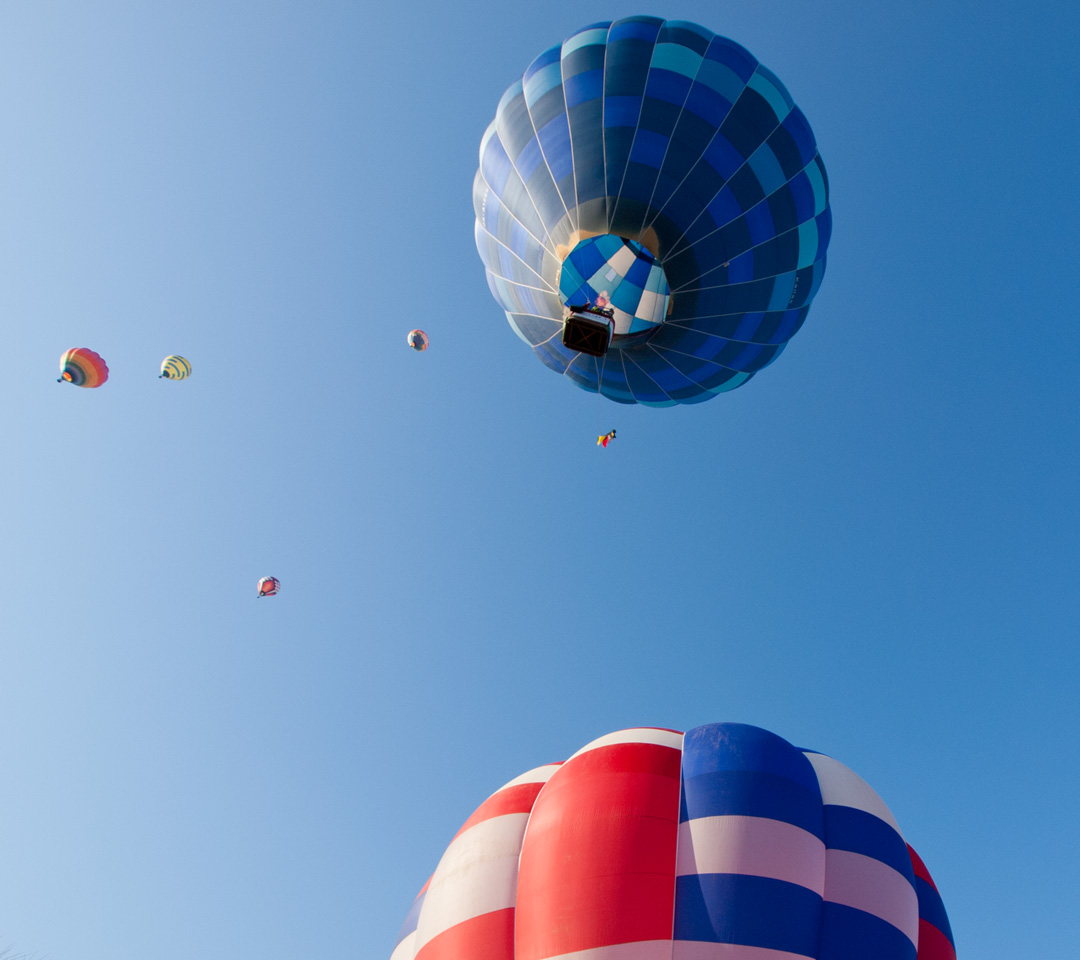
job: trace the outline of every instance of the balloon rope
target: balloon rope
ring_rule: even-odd
[[[597,429],[601,436],[603,433],[600,417],[601,415],[600,409],[601,405],[601,389],[604,367],[606,363],[606,351],[601,360],[597,389],[597,400],[596,421]]]

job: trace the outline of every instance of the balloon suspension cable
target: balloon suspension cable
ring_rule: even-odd
[[[601,389],[604,369],[606,362],[606,351],[605,354],[600,358],[597,391],[596,426],[598,431],[602,432],[601,415],[601,400],[602,394]]]

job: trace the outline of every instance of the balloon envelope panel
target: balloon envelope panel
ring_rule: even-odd
[[[652,728],[625,729],[592,742],[564,763],[532,770],[492,795],[462,827],[410,911],[391,960],[674,960],[846,960],[854,956],[882,960],[955,960],[946,910],[924,864],[904,841],[894,818],[878,795],[847,767],[824,755],[796,748],[775,734],[743,724],[711,724],[686,733]]]
[[[666,405],[698,402],[742,384],[776,357],[802,323],[823,276],[831,225],[826,174],[810,126],[780,81],[741,46],[698,25],[642,16],[590,26],[540,55],[504,95],[481,144],[479,168],[474,181],[475,237],[490,289],[515,330],[545,364],[582,386],[621,402]],[[569,292],[561,277],[568,257],[586,240],[607,236],[640,244],[657,263],[671,295],[662,315],[617,330],[612,350],[600,360],[565,349],[559,338]]]

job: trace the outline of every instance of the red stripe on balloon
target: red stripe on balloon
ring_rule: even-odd
[[[672,935],[680,782],[680,750],[651,743],[624,743],[590,749],[570,760],[555,772],[536,801],[525,835],[519,866],[515,943],[517,960],[543,960],[580,950],[648,940],[670,940]]]
[[[502,789],[490,797],[476,809],[459,830],[455,838],[474,825],[497,816],[518,813],[529,813],[544,783],[537,782],[520,784]]]
[[[930,922],[920,919],[919,924],[917,960],[956,960],[956,954],[953,946],[944,933]]]
[[[456,924],[427,942],[416,955],[416,960],[514,960],[514,908],[508,908],[490,912]]]
[[[937,887],[924,863],[914,849],[909,845],[906,846],[911,860],[915,876],[919,877],[929,884],[936,891]]]

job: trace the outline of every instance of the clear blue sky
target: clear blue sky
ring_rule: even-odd
[[[844,761],[877,788],[939,882],[962,958],[1075,958],[1078,938],[1078,529],[1080,369],[1076,96],[1080,23],[1075,3],[685,2],[660,10],[613,2],[367,4],[305,0],[8,0],[0,6],[0,320],[3,324],[0,579],[0,944],[59,959],[388,957],[403,915],[461,821],[502,782],[621,726],[747,721]],[[599,403],[543,367],[514,335],[488,292],[472,239],[471,185],[481,136],[503,91],[543,49],[587,23],[638,12],[697,21],[742,43],[780,76],[813,125],[831,179],[834,226],[827,276],[804,327],[778,362],[744,388],[700,406],[656,410]],[[74,345],[99,350],[113,374],[97,392],[56,385],[56,360]],[[194,363],[187,383],[156,380],[160,358],[176,351]],[[574,489],[604,493],[603,517],[577,512]],[[280,598],[255,600],[255,581],[270,573],[284,582]],[[404,346],[412,326],[432,335],[425,355]],[[614,446],[596,450],[597,427],[619,429]]]

